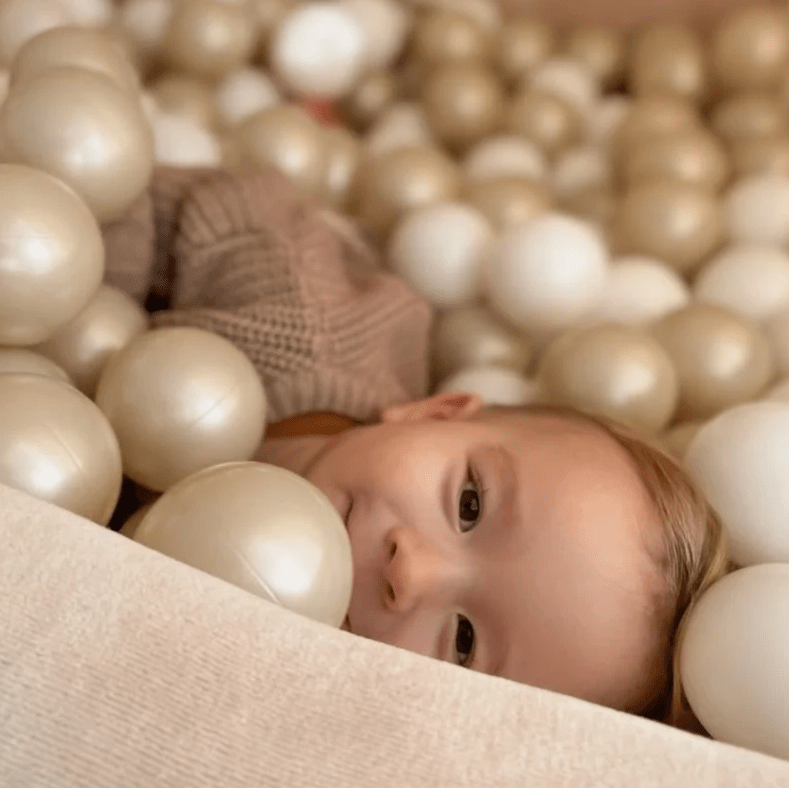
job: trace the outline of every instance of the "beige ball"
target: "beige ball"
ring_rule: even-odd
[[[776,366],[779,373],[789,375],[789,308],[778,313],[767,320],[763,327],[765,335],[770,343],[775,359]]]
[[[504,79],[512,83],[520,82],[554,54],[557,46],[557,37],[554,28],[543,22],[526,18],[516,18],[505,25],[499,37],[495,51],[495,62]]]
[[[374,159],[361,170],[356,197],[356,204],[360,218],[374,234],[381,238],[387,236],[402,217],[411,210],[454,199],[460,190],[459,167],[439,150],[425,147],[409,147],[391,151]]]
[[[510,368],[493,365],[480,365],[460,370],[442,383],[438,389],[438,393],[460,393],[477,394],[485,405],[522,406],[536,403],[538,394],[538,390],[534,381],[527,378],[522,374]]]
[[[731,246],[718,255],[701,271],[694,284],[694,294],[697,301],[721,305],[758,323],[766,320],[784,310],[789,309],[789,254],[778,247],[742,244]]]
[[[709,304],[693,304],[665,317],[653,327],[654,335],[667,351],[679,375],[680,387],[679,417],[686,420],[705,419],[757,397],[773,379],[775,367],[772,352],[766,339],[750,321],[724,308]]]
[[[155,148],[155,161],[159,165],[190,168],[191,167],[218,167],[223,159],[223,149],[219,138],[206,128],[191,118],[183,116],[160,112],[155,117],[152,124]]]
[[[43,344],[35,347],[35,351],[51,360],[67,371],[77,388],[91,398],[95,395],[99,377],[109,358],[122,349],[135,337],[147,330],[149,322],[148,314],[130,297],[117,288],[102,284],[87,306],[69,323],[57,331],[53,337]]]
[[[655,339],[635,328],[610,324],[602,324],[583,329],[570,331],[553,341],[540,360],[538,379],[541,395],[551,403],[570,407],[614,420],[636,429],[653,434],[664,428],[672,418],[677,406],[679,390],[677,375],[668,354]]]
[[[66,5],[58,0],[0,0],[0,67],[8,68],[24,44],[39,34],[47,30],[76,23],[75,16]]]
[[[317,488],[296,474],[267,464],[239,462],[220,465],[189,476],[164,494],[150,509],[134,535],[135,541],[172,558],[230,583],[268,601],[330,626],[339,627],[347,615],[353,586],[353,567],[350,541],[342,518],[327,497]]]
[[[550,211],[554,205],[553,198],[546,188],[527,178],[519,177],[498,177],[467,185],[463,195],[466,202],[481,212],[496,230],[503,230],[523,224],[536,216]]]
[[[128,518],[119,531],[120,534],[130,539],[133,539],[140,525],[153,504],[147,504],[140,508]]]
[[[611,27],[592,25],[575,28],[570,31],[564,43],[564,51],[568,56],[582,65],[594,77],[598,84],[608,87],[614,87],[619,83],[623,75],[626,59],[626,41],[622,32]]]
[[[502,178],[525,178],[538,183],[546,179],[548,172],[546,157],[537,145],[517,135],[494,135],[478,143],[469,151],[464,160],[463,166],[466,177],[469,181],[475,183]]]
[[[95,294],[104,276],[104,250],[100,230],[95,218],[78,196],[60,181],[40,171],[17,165],[0,165],[0,343],[8,345],[32,345],[46,340],[78,314]]]
[[[744,569],[726,576],[707,591],[689,617],[680,654],[680,677],[690,705],[699,721],[715,740],[783,759],[789,758],[789,713],[784,699],[788,691],[784,657],[788,647],[785,623],[789,612],[789,565],[773,563]]]
[[[729,235],[734,242],[746,243],[784,245],[789,243],[789,175],[771,174],[762,174],[750,176],[735,183],[725,197],[724,208]]]
[[[602,188],[611,185],[612,175],[610,159],[600,147],[589,145],[572,147],[559,155],[555,162],[550,183],[558,200],[565,200],[570,199],[590,189]]]
[[[394,75],[384,71],[373,71],[363,76],[353,90],[342,102],[343,114],[348,123],[354,128],[360,131],[367,129],[382,116],[385,111],[394,104],[399,96],[399,87]]]
[[[119,6],[116,19],[118,28],[145,66],[160,53],[167,33],[174,6],[172,0],[125,0]]]
[[[688,100],[674,95],[649,95],[637,98],[630,103],[611,138],[612,151],[617,159],[626,155],[633,145],[642,142],[646,137],[698,130],[702,124],[697,106]]]
[[[586,116],[600,99],[600,82],[596,75],[581,61],[566,56],[552,58],[536,67],[525,80],[525,84],[535,89],[558,97],[568,104],[581,117]]]
[[[515,93],[505,113],[504,127],[511,133],[522,136],[535,144],[548,156],[552,156],[572,145],[580,138],[581,118],[575,109],[561,97],[550,92],[537,88],[528,87]]]
[[[0,348],[0,374],[43,375],[70,384],[72,381],[67,373],[53,361],[38,353],[31,350],[16,348]]]
[[[789,378],[785,378],[767,391],[762,398],[764,401],[775,401],[789,404]]]
[[[108,361],[101,374],[96,395],[96,402],[112,424],[120,442],[126,476],[151,490],[164,491],[192,473],[219,463],[251,459],[263,436],[266,419],[266,397],[260,378],[249,359],[230,342],[215,334],[195,328],[162,328],[139,335]]]
[[[362,144],[357,136],[345,128],[339,126],[326,129],[324,136],[324,143],[327,157],[321,193],[324,200],[332,207],[339,210],[346,210],[351,200],[362,159]]]
[[[271,109],[282,102],[278,89],[273,81],[263,69],[247,66],[236,70],[227,75],[216,89],[216,113],[221,125],[227,128],[232,128],[255,114]]]
[[[588,144],[608,150],[630,111],[633,102],[631,98],[620,94],[604,96],[583,120],[582,131],[582,138]]]
[[[77,24],[89,27],[98,27],[107,26],[112,23],[115,10],[113,6],[112,0],[60,0],[72,14]]]
[[[740,178],[746,178],[752,175],[767,174],[771,173],[785,176],[789,176],[789,134],[767,136],[766,137],[748,138],[735,141],[731,146],[731,159],[735,177]]]
[[[737,94],[717,104],[710,115],[710,125],[715,134],[725,141],[732,143],[745,139],[761,138],[789,133],[789,110],[784,101],[770,93],[746,92]]]
[[[11,73],[12,84],[20,83],[51,70],[66,67],[75,67],[94,71],[110,79],[123,89],[136,95],[139,90],[139,76],[127,53],[117,39],[97,29],[69,25],[45,31],[27,42],[20,50],[12,64]]]
[[[179,0],[173,6],[162,44],[165,61],[173,70],[208,80],[217,80],[245,64],[250,58],[257,42],[257,31],[254,18],[249,8],[244,3],[229,3],[216,0]]]
[[[201,80],[181,74],[167,73],[159,77],[149,84],[148,90],[156,103],[158,110],[167,114],[185,117],[196,122],[206,128],[212,128],[217,122],[217,98],[215,89]]]
[[[454,62],[485,62],[491,58],[493,51],[493,39],[489,29],[468,15],[453,9],[444,8],[430,11],[416,23],[412,37],[411,47],[414,59],[422,66],[429,69],[438,65]]]
[[[431,339],[432,349],[432,366],[435,377],[443,380],[466,368],[485,366],[506,367],[520,373],[525,372],[532,358],[532,347],[525,335],[514,330],[487,308],[474,305],[445,311],[437,316],[434,322]]]
[[[789,487],[785,483],[789,467],[789,453],[785,450],[789,439],[789,404],[778,402],[757,402],[731,409],[711,421],[697,434],[686,455],[686,463],[692,475],[721,518],[729,541],[729,555],[736,564],[742,566],[789,561],[789,535],[785,526],[789,512]]]
[[[246,165],[263,166],[273,166],[288,177],[305,194],[314,195],[320,192],[325,170],[327,154],[322,127],[301,107],[290,104],[284,104],[251,116],[237,127],[234,137],[241,161]]]
[[[407,7],[397,0],[340,0],[341,5],[354,17],[364,33],[365,45],[365,69],[390,69],[401,55],[411,31],[412,17]]]
[[[154,160],[153,139],[149,123],[137,98],[120,88],[108,78],[92,71],[68,67],[47,72],[24,82],[11,91],[0,113],[0,134],[6,159],[41,169],[62,180],[77,192],[102,224],[118,218],[135,202],[150,182]]]
[[[682,422],[672,427],[663,434],[660,439],[663,446],[672,456],[679,460],[683,461],[689,447],[696,435],[706,423],[705,421],[692,421]]]
[[[421,105],[415,102],[399,102],[386,109],[372,126],[365,137],[364,146],[371,156],[377,156],[412,147],[432,147],[436,144],[425,113]]]
[[[102,413],[90,400],[68,384],[44,375],[0,374],[0,482],[103,525],[109,522],[119,497],[122,479],[121,458],[118,442],[109,423]]]

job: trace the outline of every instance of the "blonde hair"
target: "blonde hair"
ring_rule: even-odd
[[[485,411],[503,410],[566,418],[591,425],[603,430],[625,450],[637,468],[644,485],[657,510],[663,529],[663,554],[659,560],[667,585],[658,610],[662,624],[667,680],[662,692],[639,714],[675,726],[680,725],[689,712],[680,677],[679,658],[689,615],[709,587],[735,568],[728,558],[726,540],[720,519],[679,461],[671,456],[653,440],[612,421],[560,406],[535,405],[526,407],[490,406]]]

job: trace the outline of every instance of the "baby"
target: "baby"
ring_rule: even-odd
[[[352,633],[476,670],[677,724],[684,707],[675,664],[685,614],[702,592],[729,569],[720,523],[678,464],[655,446],[624,428],[565,409],[485,407],[477,395],[460,392],[426,396],[431,309],[402,282],[379,268],[369,247],[341,221],[312,209],[278,173],[158,170],[148,194],[125,217],[105,229],[108,280],[143,300],[153,293],[165,308],[153,316],[154,325],[192,325],[220,332],[247,353],[263,377],[270,403],[270,426],[256,459],[295,471],[324,492],[347,523],[353,553],[354,587],[346,626]]]

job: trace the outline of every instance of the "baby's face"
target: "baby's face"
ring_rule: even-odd
[[[648,495],[623,449],[601,430],[554,416],[497,412],[455,418],[438,399],[436,407],[417,404],[391,410],[380,424],[354,429],[334,437],[305,474],[344,512],[350,504],[348,530],[353,550],[354,584],[348,619],[352,633],[435,658],[626,711],[640,711],[662,677],[653,665],[657,640],[653,601],[660,588],[660,577],[650,550],[658,550],[659,526]]]

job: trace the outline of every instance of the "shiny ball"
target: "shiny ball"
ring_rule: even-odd
[[[738,242],[749,243],[785,245],[789,242],[789,175],[771,174],[763,174],[750,176],[735,183],[726,196],[724,205],[726,221],[731,239]]]
[[[217,117],[215,89],[203,81],[192,77],[181,74],[167,73],[157,78],[148,85],[148,92],[154,100],[158,109],[164,113],[186,117],[207,128],[214,127]]]
[[[789,375],[789,309],[785,309],[768,319],[763,326],[763,330],[771,346],[778,372],[783,375]]]
[[[397,0],[340,0],[340,4],[356,19],[363,31],[366,44],[365,50],[365,69],[390,69],[402,53],[411,29],[412,20],[408,8]]]
[[[365,136],[364,146],[369,153],[375,155],[384,154],[410,147],[433,147],[436,143],[422,105],[415,102],[399,102],[384,110]]]
[[[778,134],[764,137],[746,138],[734,141],[731,146],[731,159],[735,178],[745,178],[752,175],[767,174],[774,174],[789,176],[789,134]]]
[[[554,54],[557,46],[556,33],[553,27],[543,22],[517,17],[506,24],[500,34],[495,51],[495,62],[504,79],[514,84],[520,82]]]
[[[71,379],[65,370],[49,359],[33,350],[18,348],[0,348],[0,374],[42,375],[71,384]]]
[[[216,114],[221,125],[227,128],[234,127],[256,113],[270,109],[282,102],[279,92],[273,81],[264,70],[249,65],[229,73],[218,86],[216,92]]]
[[[619,31],[611,27],[590,25],[590,26],[578,27],[570,31],[564,43],[564,50],[567,56],[582,64],[601,86],[614,87],[619,83],[624,73],[626,59],[625,36]]]
[[[582,62],[569,57],[556,57],[538,65],[523,82],[532,88],[562,99],[582,117],[589,113],[600,97],[600,82],[592,72]]]
[[[494,135],[480,142],[470,150],[464,159],[463,166],[467,179],[474,183],[507,177],[525,178],[538,183],[546,180],[548,169],[546,158],[540,149],[533,143],[517,135]]]
[[[190,117],[161,112],[153,118],[152,127],[154,136],[155,160],[158,165],[182,167],[217,167],[222,163],[223,150],[219,139],[205,127]]]
[[[351,201],[362,159],[362,145],[358,137],[344,127],[336,127],[325,130],[324,143],[326,154],[326,161],[321,192],[322,198],[332,207],[339,210],[345,210]]]
[[[496,230],[503,230],[523,224],[534,217],[549,211],[554,207],[555,201],[546,188],[527,178],[502,176],[483,180],[467,185],[463,194],[465,201],[484,215]]]
[[[485,405],[524,406],[537,402],[538,391],[535,382],[513,369],[494,365],[480,365],[461,370],[442,382],[437,391],[441,393],[460,393],[477,394]]]
[[[66,5],[58,0],[0,0],[0,67],[9,68],[22,46],[39,34],[47,30],[76,23],[76,18]]]
[[[488,28],[466,14],[449,8],[430,10],[415,26],[411,44],[413,59],[427,69],[452,62],[485,62],[491,58],[493,51],[493,39]]]
[[[744,139],[756,139],[775,136],[789,133],[789,110],[784,102],[774,95],[757,92],[745,92],[733,96],[717,104],[710,114],[710,126],[714,133],[727,143],[735,143]]]
[[[537,88],[526,88],[515,93],[505,113],[504,127],[511,133],[522,136],[534,143],[548,156],[552,156],[575,143],[580,137],[581,121],[577,111],[561,97]]]
[[[700,420],[681,422],[672,427],[660,436],[660,441],[665,449],[676,459],[683,461],[690,445],[698,433],[706,422]]]
[[[344,116],[351,126],[358,130],[363,130],[368,128],[383,115],[385,111],[395,103],[399,95],[399,90],[396,80],[390,73],[382,71],[375,71],[363,76],[355,88],[344,100],[342,105]]]

